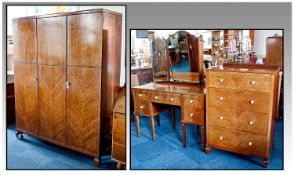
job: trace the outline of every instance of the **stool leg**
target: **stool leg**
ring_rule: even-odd
[[[140,135],[140,131],[139,120],[139,115],[136,114],[135,117],[136,127],[137,137],[141,136]]]
[[[155,140],[155,132],[154,121],[154,117],[152,117],[154,116],[150,117],[150,121],[152,132],[152,139]]]
[[[184,123],[182,123],[182,129],[183,141],[183,145],[185,149],[186,147],[186,124]]]
[[[157,123],[159,127],[160,125],[160,115],[158,114],[156,115],[157,119]]]
[[[171,107],[172,121],[172,126],[174,130],[176,126],[175,125],[175,108],[173,107]]]

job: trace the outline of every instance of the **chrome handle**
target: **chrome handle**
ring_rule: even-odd
[[[174,101],[174,98],[169,99],[172,101]]]
[[[195,101],[191,100],[188,102],[192,103]]]
[[[254,144],[251,142],[249,142],[248,145],[251,146]]]
[[[66,82],[65,85],[66,85],[66,89],[69,89],[70,83],[71,82]]]
[[[38,78],[37,77],[33,77],[33,81],[38,81]]]
[[[140,109],[143,109],[144,107],[145,106],[140,106]]]
[[[222,140],[223,140],[223,136],[220,136],[219,139]]]
[[[224,97],[219,97],[220,100],[223,101]]]
[[[158,99],[158,96],[153,97],[156,99]]]
[[[142,94],[137,95],[140,97],[142,97]]]
[[[250,121],[249,123],[251,126],[254,122],[255,121]]]
[[[250,104],[254,104],[255,103],[254,100],[250,100]]]
[[[224,120],[222,119],[225,117],[221,116],[219,118],[220,120]]]
[[[222,83],[224,80],[222,77],[219,81]]]
[[[253,86],[256,82],[255,81],[251,81],[251,83]]]
[[[192,117],[194,114],[191,113],[190,116]]]

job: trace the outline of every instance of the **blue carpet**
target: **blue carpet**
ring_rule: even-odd
[[[7,169],[116,169],[116,162],[111,160],[111,155],[102,155],[100,158],[100,166],[99,168],[95,166],[93,161],[93,157],[88,156],[65,148],[43,141],[31,136],[24,134],[24,140],[20,140],[16,138],[15,133],[15,125],[9,125],[7,129]]]
[[[184,58],[181,58],[181,61],[179,65],[178,66],[176,65],[172,65],[172,72],[190,72],[190,64],[187,56],[186,58],[182,59]]]
[[[131,169],[263,169],[262,164],[263,160],[257,157],[252,157],[224,151],[213,148],[210,154],[201,151],[201,140],[200,133],[196,134],[197,127],[192,125],[187,125],[187,147],[183,149],[182,140],[182,134],[180,109],[176,109],[176,129],[172,129],[171,120],[171,115],[169,111],[160,112],[161,126],[155,125],[156,140],[154,142],[151,137],[151,131],[149,118],[141,116],[140,119],[140,137],[137,137],[136,132],[136,128],[134,120],[131,123]],[[269,165],[267,169],[283,169],[283,121],[277,121],[275,131],[274,140],[275,144],[270,156]]]

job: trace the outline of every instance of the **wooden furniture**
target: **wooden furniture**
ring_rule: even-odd
[[[139,84],[141,85],[146,84],[152,82],[153,82],[153,71],[152,66],[144,67],[133,68],[132,66],[131,70],[131,74],[136,74],[138,76]]]
[[[269,157],[272,147],[276,112],[279,71],[278,67],[272,66],[251,65],[241,64],[224,64],[223,69],[218,68],[214,68],[207,71],[207,84],[206,123],[207,135],[206,152],[210,153],[212,147],[243,154],[251,156],[258,156],[264,159],[263,166],[267,168],[269,161]]]
[[[154,116],[157,116],[159,126],[160,124],[159,112],[165,108],[167,104],[169,108],[175,106],[180,106],[182,113],[181,119],[183,132],[183,144],[186,148],[186,124],[190,124],[202,126],[201,127],[202,149],[204,150],[204,133],[205,127],[204,122],[204,91],[201,86],[188,84],[178,83],[179,84],[165,82],[167,83],[151,83],[141,86],[133,87],[132,90],[134,102],[136,117],[135,116],[137,131],[137,136],[140,137],[139,116],[141,115],[146,116],[150,118],[150,123],[152,130],[152,139],[155,140]],[[174,129],[175,127],[175,119],[174,110],[172,110],[172,123]]]
[[[103,144],[108,142],[103,136],[111,133],[112,125],[112,111],[117,98],[119,94],[120,72],[121,25],[122,18],[121,14],[103,9],[97,9],[93,10],[89,10],[48,15],[19,18],[13,20],[14,46],[15,95],[16,101],[16,136],[23,138],[22,132],[24,132],[50,142],[94,157],[95,164],[99,166],[99,157]]]
[[[125,87],[120,93],[120,94],[116,103],[114,107],[113,113],[113,117],[112,144],[112,159],[116,161],[117,161],[117,167],[120,169],[125,169],[126,157],[126,148],[125,144],[126,140],[126,129],[125,125],[126,109],[126,94]]]

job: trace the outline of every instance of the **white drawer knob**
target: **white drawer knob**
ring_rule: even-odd
[[[219,118],[220,120],[224,120],[222,119],[225,117],[221,116]]]
[[[248,144],[249,146],[253,146],[251,145],[254,143],[250,142]]]
[[[255,81],[251,81],[251,83],[253,86],[256,82]]]
[[[158,99],[158,96],[153,97],[156,99]]]
[[[174,98],[169,99],[172,101],[174,101]]]
[[[191,113],[190,116],[192,117],[194,114]]]
[[[193,100],[188,101],[191,103],[193,103]]]
[[[224,80],[222,77],[219,81],[222,83]]]
[[[255,121],[250,121],[249,123],[251,126],[254,122]]]
[[[223,140],[223,136],[220,136],[219,139],[222,140]]]
[[[224,98],[223,97],[219,97],[219,98],[222,102]]]
[[[140,97],[142,97],[142,94],[137,95]]]
[[[144,107],[145,106],[140,106],[140,109],[143,109]]]
[[[250,104],[254,104],[255,103],[254,100],[250,100]]]

